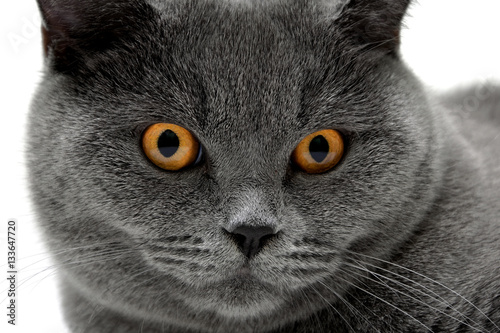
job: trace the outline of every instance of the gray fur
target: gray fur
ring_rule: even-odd
[[[307,1],[303,0],[245,1],[102,1],[40,0],[48,37],[45,75],[34,101],[30,118],[29,161],[32,196],[47,242],[57,259],[68,326],[75,332],[424,332],[498,332],[500,325],[499,129],[500,91],[496,86],[464,117],[459,107],[463,94],[441,98],[429,96],[399,58],[397,31],[409,1]],[[172,122],[191,130],[204,148],[204,162],[195,167],[178,172],[161,171],[146,159],[140,148],[141,133],[150,123]],[[304,136],[323,128],[339,129],[349,141],[343,162],[329,172],[317,175],[303,173],[289,163],[291,152]],[[249,262],[223,230],[241,225],[267,225],[280,232]]]

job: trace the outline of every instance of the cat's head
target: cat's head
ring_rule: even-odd
[[[355,252],[378,257],[387,256],[397,245],[406,240],[429,205],[435,172],[432,117],[418,83],[404,66],[398,53],[400,24],[409,2],[405,0],[299,1],[106,1],[38,0],[44,19],[45,77],[32,106],[29,152],[33,195],[52,247],[60,251],[59,260],[66,261],[66,275],[87,293],[99,295],[103,302],[156,318],[184,316],[197,326],[202,320],[265,321],[304,315],[341,295],[351,279],[348,265]],[[196,145],[193,160],[178,171],[163,170],[144,150],[144,133],[154,124],[172,124],[188,131]],[[340,161],[317,174],[291,160],[293,151],[313,132],[333,129],[344,147]],[[336,290],[324,289],[325,281]]]

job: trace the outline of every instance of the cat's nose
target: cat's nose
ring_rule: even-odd
[[[274,237],[276,234],[272,227],[262,226],[257,227],[253,226],[247,226],[243,225],[236,228],[230,232],[226,230],[227,233],[232,236],[235,241],[244,255],[250,259],[256,255],[262,248],[266,244],[269,239]]]

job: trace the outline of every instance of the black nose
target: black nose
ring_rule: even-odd
[[[268,227],[260,227],[244,226],[240,226],[235,229],[229,233],[236,242],[243,254],[250,259],[258,253],[266,243],[266,241],[276,235],[272,228]]]

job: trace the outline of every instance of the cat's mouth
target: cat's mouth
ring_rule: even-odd
[[[226,288],[226,287],[232,289],[234,293],[249,292],[254,289],[272,289],[276,290],[276,286],[272,283],[263,279],[252,265],[247,261],[241,265],[237,266],[232,270],[228,270],[224,276],[222,276],[220,280],[210,284],[211,286],[222,285]]]
[[[236,269],[235,274],[234,274],[236,278],[241,279],[251,279],[255,278],[253,273],[248,263],[246,263],[240,267]]]

